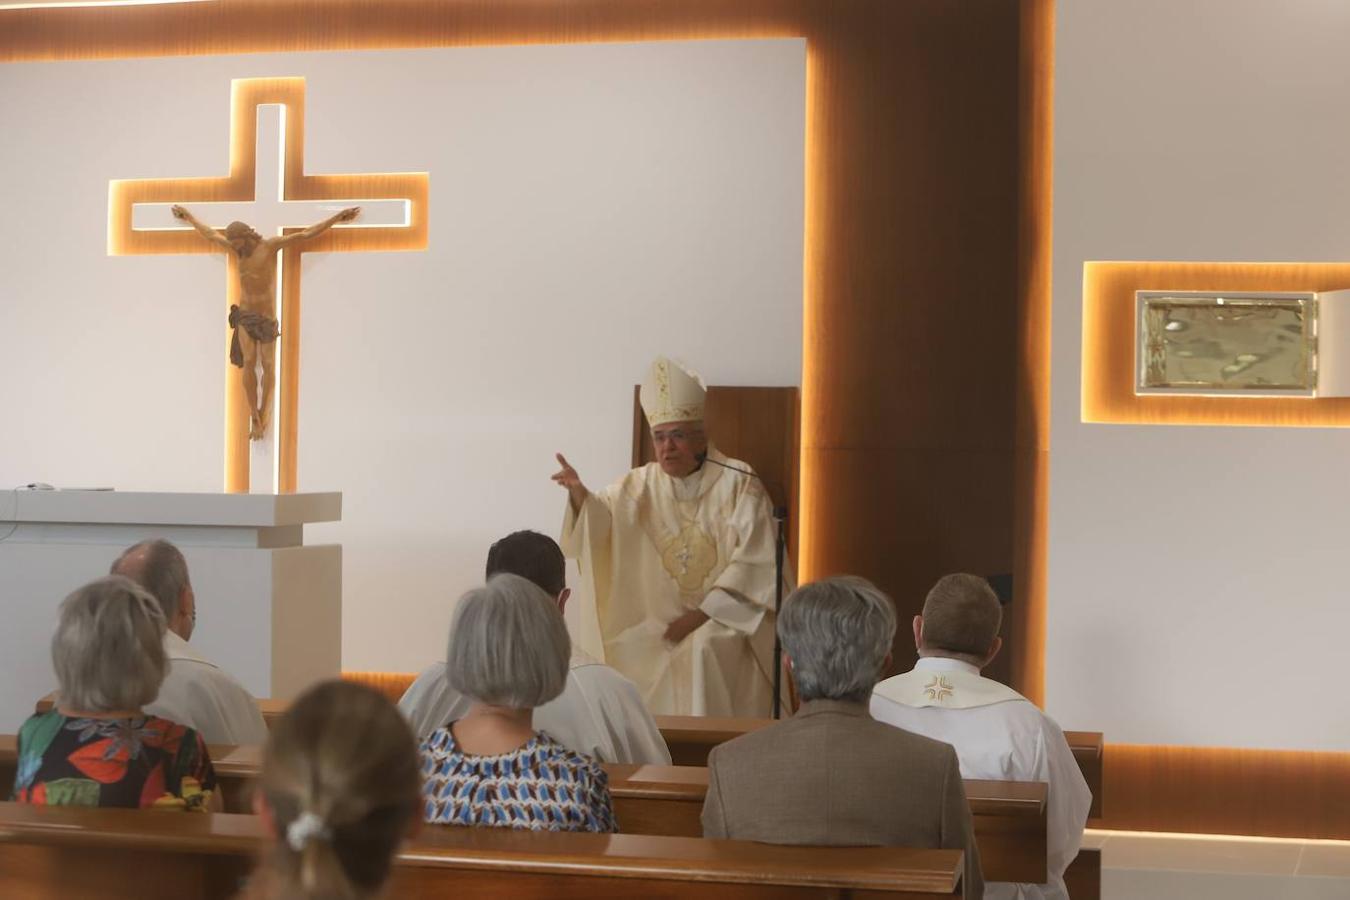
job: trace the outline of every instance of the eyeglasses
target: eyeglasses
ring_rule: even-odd
[[[651,436],[653,444],[660,444],[668,441],[678,443],[683,443],[693,437],[699,436],[703,433],[699,431],[688,431],[681,429],[671,429],[673,430],[661,431],[655,430],[651,432]]]

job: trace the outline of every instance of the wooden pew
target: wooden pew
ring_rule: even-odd
[[[1046,880],[1046,789],[1045,784],[966,780],[965,785],[982,857],[982,868],[988,880],[1041,883]],[[708,783],[708,769],[696,767],[634,766],[606,765],[619,826],[626,833],[696,837],[702,834],[700,817]]]
[[[671,752],[673,766],[706,767],[708,755],[712,748],[742,734],[771,724],[772,719],[678,716],[656,716],[655,720]],[[1097,732],[1065,732],[1069,745],[1091,791],[1093,799],[1089,818],[1101,818],[1103,805],[1103,735]],[[284,713],[289,704],[288,700],[258,699],[258,705],[269,728],[274,720]],[[55,696],[49,694],[37,702],[36,709],[40,714],[51,708]]]
[[[750,731],[758,730],[772,723],[772,719],[680,716],[655,716],[655,720],[670,750],[673,764],[679,766],[706,766],[708,755],[712,748]],[[1093,803],[1089,814],[1092,819],[1102,816],[1102,779],[1103,735],[1096,732],[1065,732],[1066,738],[1093,795]]]
[[[388,897],[398,898],[503,896],[528,900],[632,897],[801,900],[856,898],[915,900],[960,896],[961,851],[893,848],[804,848],[685,838],[524,832],[446,827],[426,829],[400,853]],[[0,802],[0,896],[41,900],[93,896],[115,900],[222,900],[231,896],[266,844],[258,817],[226,814],[200,815],[153,811],[38,808]]]
[[[1045,785],[1037,783],[967,781],[965,785],[981,850],[983,870],[988,880],[1040,883],[1046,879],[1046,840]],[[708,783],[707,768],[606,765],[617,819],[624,834],[699,838],[702,834],[700,815]],[[247,813],[251,811],[251,790],[261,767],[261,747],[212,746],[210,750],[226,813]],[[0,736],[0,785],[12,785],[17,762],[14,736]]]

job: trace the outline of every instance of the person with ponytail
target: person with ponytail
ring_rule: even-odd
[[[420,778],[416,741],[395,706],[376,690],[354,683],[335,680],[323,682],[304,693],[274,726],[264,753],[262,774],[253,805],[275,843],[259,871],[255,873],[239,900],[360,900],[377,897],[387,879],[400,843],[419,828]]]

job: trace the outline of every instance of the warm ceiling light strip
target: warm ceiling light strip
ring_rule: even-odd
[[[1350,427],[1350,398],[1228,397],[1135,395],[1135,292],[1142,290],[1175,291],[1328,291],[1350,287],[1350,263],[1088,262],[1086,262],[1083,275],[1082,386],[1082,421],[1090,423],[1307,427]]]
[[[0,10],[12,10],[64,8],[139,6],[207,2],[207,0],[86,0],[82,2],[78,0],[29,0],[29,2],[15,3],[6,3],[0,2]]]

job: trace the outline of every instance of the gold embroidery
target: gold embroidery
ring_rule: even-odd
[[[665,542],[661,549],[661,559],[666,570],[677,583],[682,591],[687,593],[701,591],[708,575],[718,564],[718,551],[716,545],[706,533],[691,521],[676,535]]]
[[[928,698],[940,702],[941,702],[954,693],[954,686],[947,681],[943,675],[934,675],[931,681],[924,687],[924,692]]]

